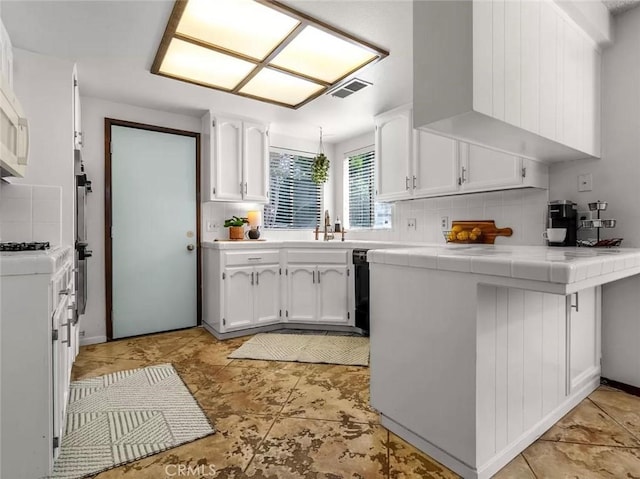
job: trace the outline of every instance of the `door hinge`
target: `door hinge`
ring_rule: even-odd
[[[55,436],[57,437],[54,437],[52,443],[53,441],[53,449],[55,449],[59,447],[59,437]]]
[[[526,177],[526,167],[522,167],[521,171],[521,175],[523,178]]]
[[[225,280],[226,278],[226,273],[223,272],[222,275],[222,279]]]
[[[224,318],[222,319],[223,325],[226,325],[226,319]]]
[[[59,334],[58,329],[54,329],[53,331],[52,329],[52,341],[55,341],[59,339]]]

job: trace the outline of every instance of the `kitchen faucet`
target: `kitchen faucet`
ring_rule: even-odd
[[[324,231],[323,240],[326,241],[334,239],[333,229],[332,229],[330,217],[328,210],[325,211],[324,227]]]

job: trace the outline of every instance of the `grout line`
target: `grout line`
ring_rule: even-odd
[[[620,449],[640,449],[640,446],[623,446],[607,444],[601,444],[581,442],[574,441],[560,440],[556,440],[544,439],[540,438],[536,441],[558,444],[558,443],[565,444],[580,445],[584,446],[603,447],[613,448]]]
[[[533,468],[523,453],[521,453],[520,456],[522,457],[532,473],[534,477],[535,478],[537,479],[538,477]]]
[[[617,424],[630,434],[631,436],[637,440],[640,440],[640,436],[637,434],[628,429],[625,425],[621,423],[612,416],[598,404],[589,397],[587,397],[588,400],[599,409],[608,417]]]

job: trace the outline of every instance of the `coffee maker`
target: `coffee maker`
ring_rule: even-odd
[[[548,203],[548,228],[566,228],[566,235],[564,241],[560,242],[548,242],[548,246],[576,246],[577,242],[577,214],[576,203],[566,200],[560,200],[556,201],[552,201]]]

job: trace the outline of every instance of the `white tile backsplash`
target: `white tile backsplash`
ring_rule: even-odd
[[[0,241],[28,242],[33,241],[49,241],[53,247],[61,244],[61,208],[62,192],[61,187],[51,186],[7,184],[1,184],[0,189]]]
[[[395,206],[393,230],[353,230],[348,232],[347,236],[354,239],[410,241],[445,243],[444,237],[441,232],[440,217],[447,216],[450,222],[457,220],[494,220],[499,228],[510,227],[514,230],[512,237],[498,237],[495,244],[514,245],[545,245],[542,235],[545,227],[548,194],[547,190],[531,189],[524,189],[472,194],[439,198],[423,199],[397,202]],[[417,230],[409,230],[406,226],[407,218],[416,218]]]

